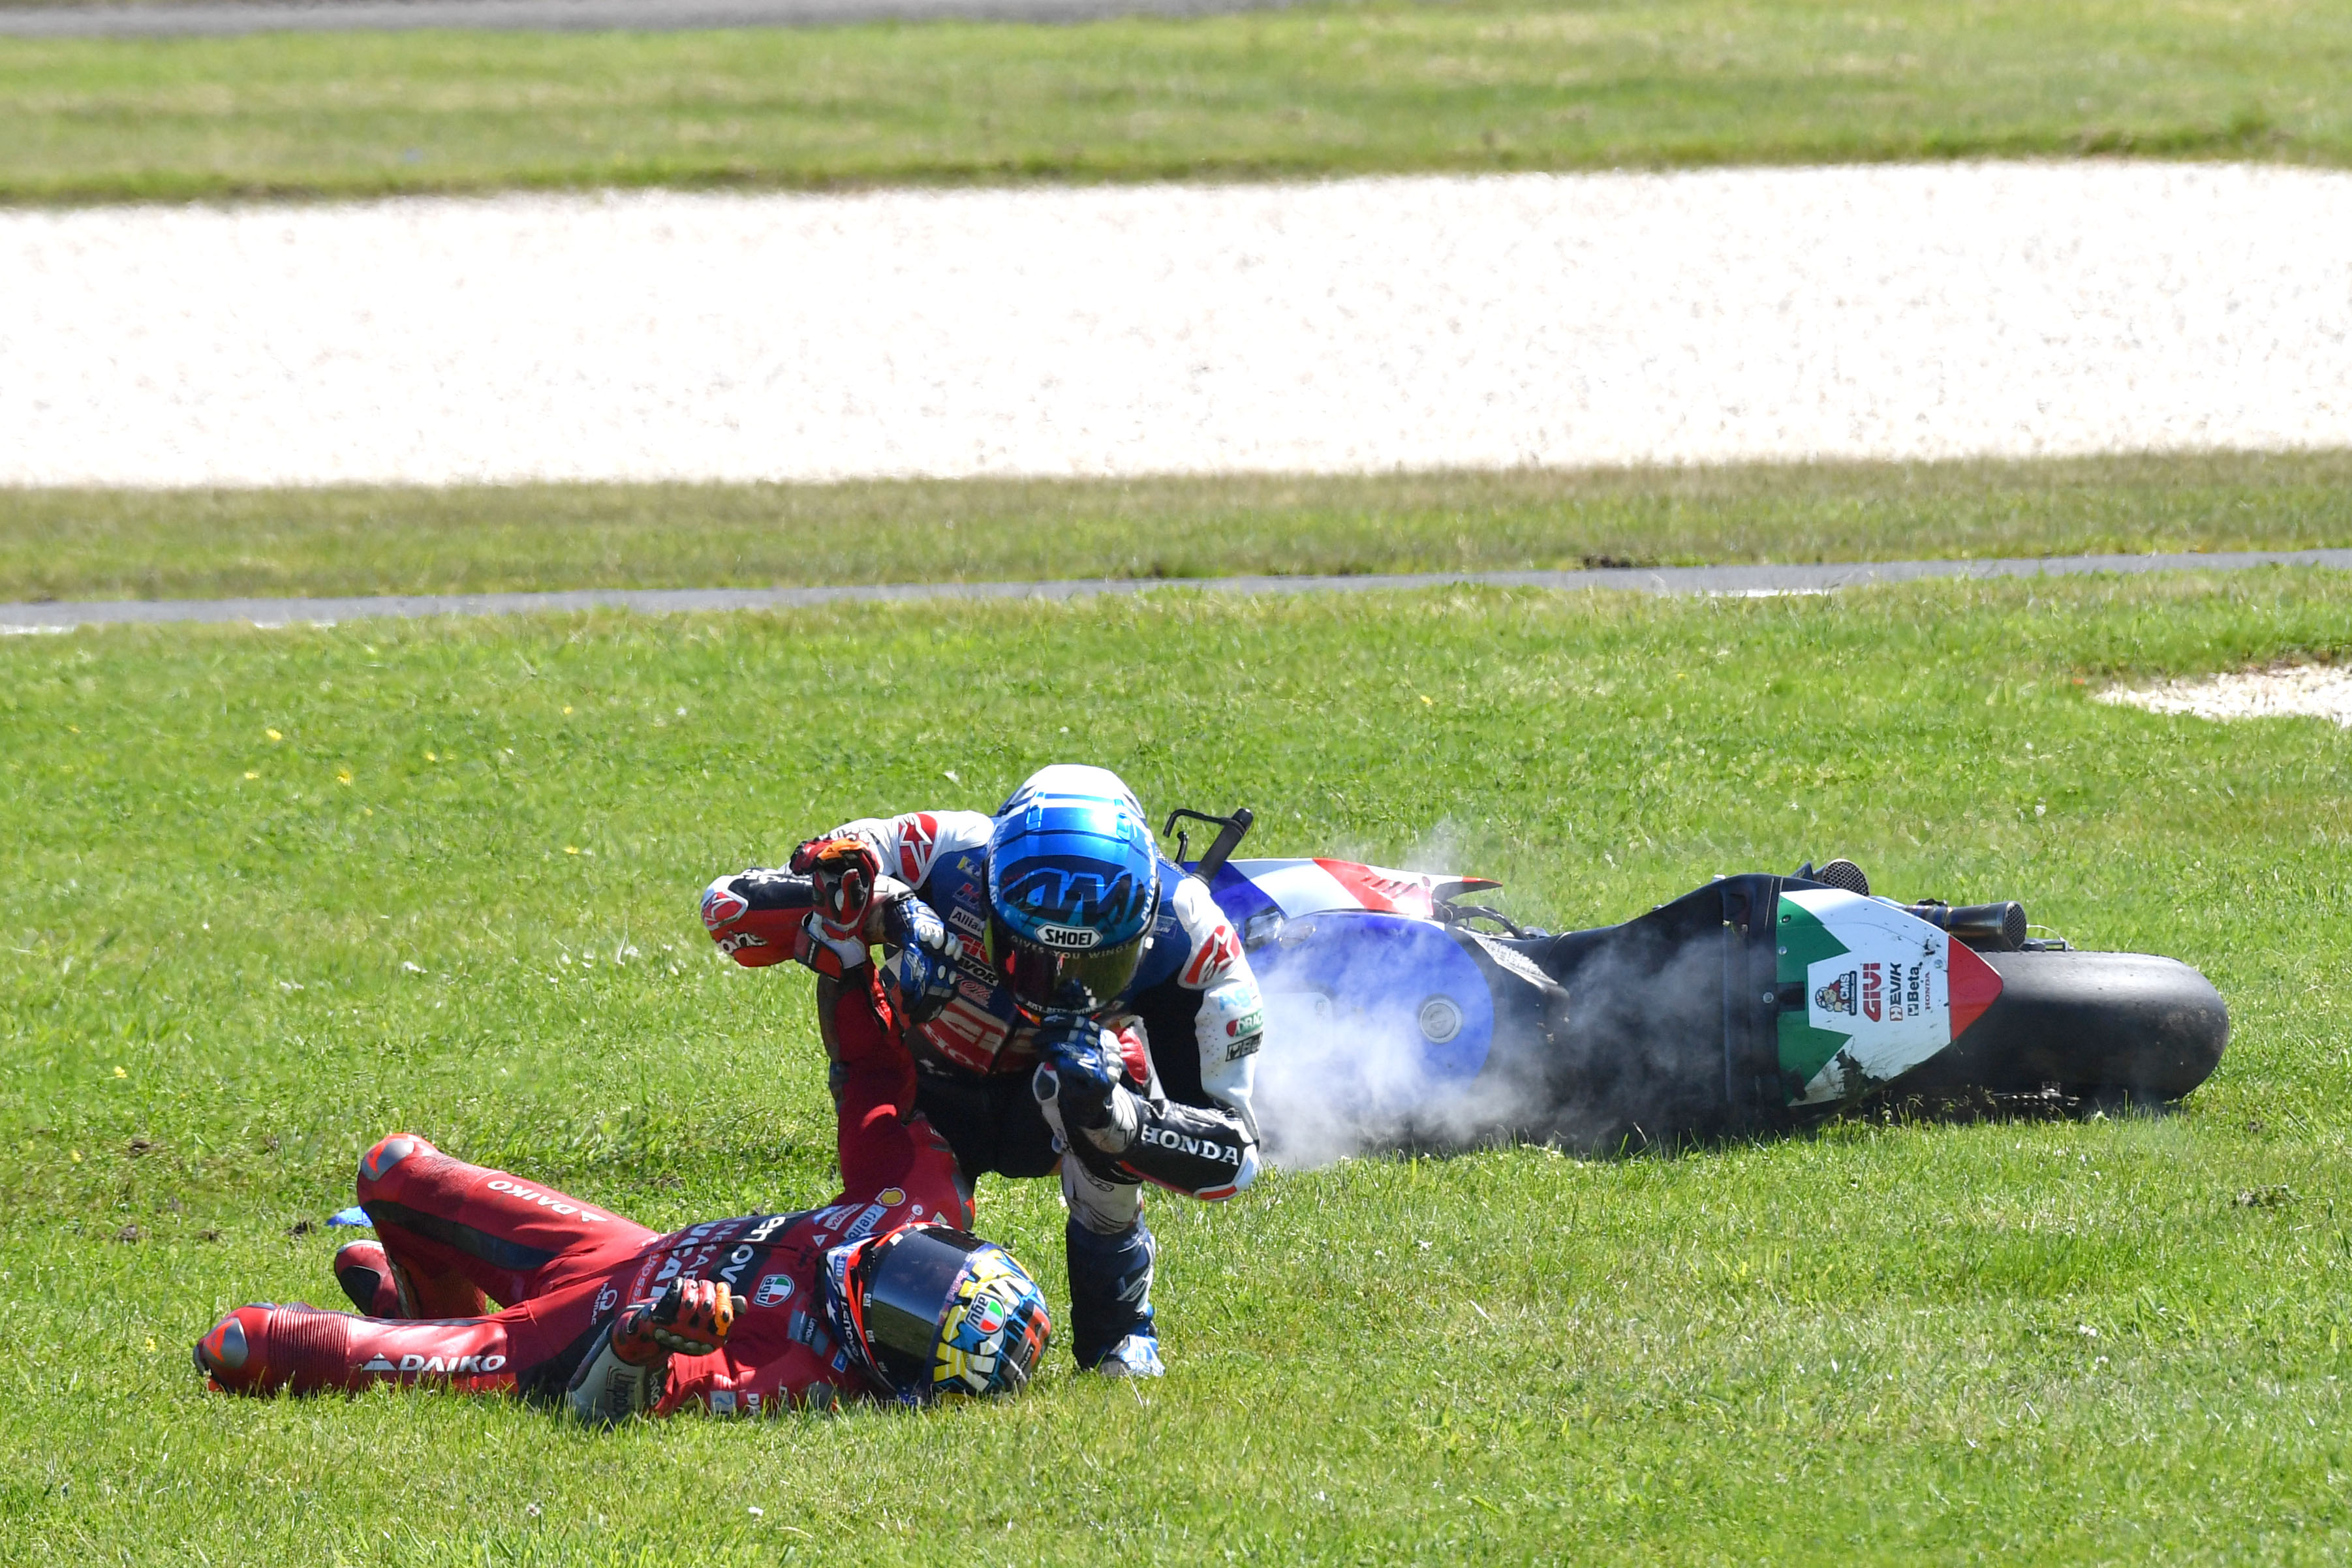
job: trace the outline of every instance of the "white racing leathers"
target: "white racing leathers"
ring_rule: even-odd
[[[903,883],[940,917],[955,980],[944,1002],[910,1010],[910,1045],[926,1074],[969,1075],[969,1082],[1020,1082],[1025,1092],[999,1099],[1004,1120],[1042,1117],[1057,1147],[1074,1155],[1058,1162],[1068,1210],[1075,1348],[1081,1366],[1096,1366],[1132,1333],[1150,1335],[1150,1237],[1141,1222],[1141,1184],[1147,1182],[1203,1200],[1226,1199],[1250,1185],[1260,1168],[1252,1093],[1265,1009],[1237,933],[1201,882],[1162,860],[1160,908],[1133,984],[1098,1019],[1121,1070],[1109,1128],[1066,1128],[1051,1073],[1036,1075],[1035,1037],[988,964],[987,849],[993,820],[979,812],[939,811],[851,821],[834,831],[861,837],[875,849],[884,874]]]

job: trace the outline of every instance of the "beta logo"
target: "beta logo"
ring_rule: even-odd
[[[765,1276],[761,1280],[753,1296],[753,1305],[761,1308],[769,1308],[780,1305],[788,1301],[794,1292],[794,1283],[789,1273],[776,1273]]]

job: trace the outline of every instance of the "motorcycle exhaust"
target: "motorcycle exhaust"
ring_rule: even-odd
[[[2011,953],[2023,950],[2028,932],[2027,915],[2021,903],[2011,901],[1975,905],[1954,906],[1936,900],[1898,906],[1908,914],[1943,930],[1973,949]]]

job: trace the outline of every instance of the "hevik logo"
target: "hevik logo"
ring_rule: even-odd
[[[1882,965],[1875,962],[1866,962],[1862,965],[1862,1009],[1866,1017],[1874,1023],[1882,1019],[1883,990]]]
[[[938,824],[934,814],[919,812],[904,819],[899,836],[898,862],[902,879],[910,885],[920,886],[934,852],[938,836]]]

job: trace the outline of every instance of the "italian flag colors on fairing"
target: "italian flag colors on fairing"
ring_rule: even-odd
[[[2001,978],[1981,957],[1946,933],[1889,904],[1835,889],[1783,890],[1778,914],[1779,1061],[1792,1105],[1834,1102],[1893,1079],[1930,1058],[1974,1022],[2001,993]]]

